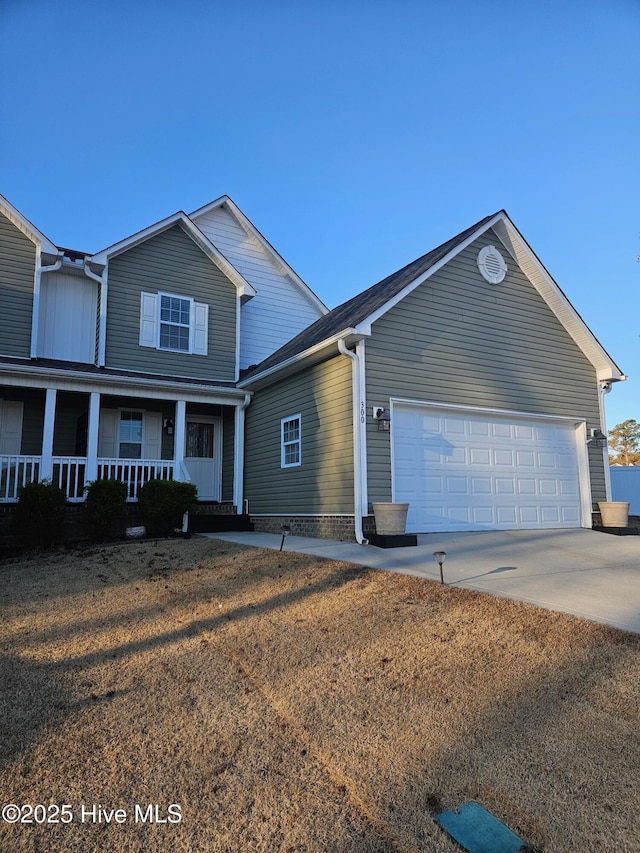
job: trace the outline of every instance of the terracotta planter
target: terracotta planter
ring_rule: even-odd
[[[629,502],[599,502],[598,505],[601,515],[603,527],[619,527],[623,528],[628,526],[629,506]]]
[[[401,535],[405,533],[406,529],[406,520],[409,507],[409,503],[393,502],[376,502],[372,503],[376,525],[376,532],[380,535]]]

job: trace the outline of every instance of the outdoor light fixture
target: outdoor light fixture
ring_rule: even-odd
[[[384,407],[376,407],[374,410],[374,417],[378,423],[377,425],[378,431],[389,432],[391,420],[390,415]]]
[[[600,429],[596,428],[589,430],[590,436],[587,440],[588,445],[590,443],[596,447],[603,448],[607,446],[608,442],[607,437]]]
[[[174,421],[171,419],[165,419],[163,422],[163,426],[165,430],[166,434],[170,436],[174,434]]]
[[[289,525],[282,525],[280,529],[280,533],[282,534],[282,538],[280,548],[279,550],[282,552],[286,536],[291,533],[291,529]]]
[[[443,571],[443,564],[446,558],[446,552],[442,551],[434,551],[433,554],[434,559],[439,566],[440,571],[441,583],[444,584]]]

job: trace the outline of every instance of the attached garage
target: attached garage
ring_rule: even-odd
[[[424,403],[395,402],[392,406],[392,428],[393,500],[410,502],[407,532],[570,528],[590,525],[591,501],[586,453],[585,421],[472,409],[450,408]]]

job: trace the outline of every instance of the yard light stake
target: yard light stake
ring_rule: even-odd
[[[291,530],[290,526],[284,524],[280,529],[282,536],[281,544],[279,550],[282,552],[286,536],[290,534]]]
[[[443,571],[443,564],[445,560],[446,556],[446,552],[442,551],[437,551],[433,553],[434,560],[438,563],[439,567],[441,580],[441,584],[444,584]]]

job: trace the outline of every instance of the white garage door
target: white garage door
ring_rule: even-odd
[[[581,523],[581,504],[575,426],[566,422],[522,419],[510,416],[437,409],[425,405],[396,404],[392,412],[394,500],[410,502],[407,532],[432,532],[495,529],[527,529],[579,527]]]

